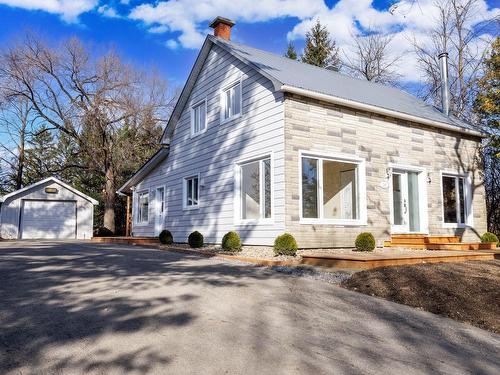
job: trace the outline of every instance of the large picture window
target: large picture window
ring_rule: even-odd
[[[240,184],[241,220],[252,220],[267,219],[271,218],[272,212],[271,183],[271,158],[264,158],[262,159],[240,164]]]
[[[188,209],[190,208],[194,208],[198,207],[199,203],[199,176],[192,176],[184,179],[184,199],[183,197],[184,202],[183,206]]]
[[[242,109],[242,94],[241,81],[237,81],[239,82],[223,90],[222,95],[222,112],[223,120],[227,120],[233,117],[240,116]]]
[[[442,175],[443,220],[445,224],[465,225],[467,222],[468,212],[467,203],[468,201],[467,196],[468,190],[466,184],[466,178],[463,176],[446,175]]]
[[[138,203],[137,206],[137,223],[140,224],[148,223],[149,219],[149,192],[140,192],[137,196]]]
[[[364,187],[359,183],[362,175],[364,180],[364,163],[359,160],[349,160],[303,155],[301,159],[301,181],[302,219],[322,220],[328,223],[359,224],[364,218],[364,213],[361,209],[364,195]]]

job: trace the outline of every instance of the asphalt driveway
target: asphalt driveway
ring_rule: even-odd
[[[214,258],[209,259],[142,248],[84,243],[18,242],[0,242],[0,374],[323,374],[376,373],[390,374],[445,373],[498,374],[500,370],[500,340],[498,335],[425,312],[346,290],[325,282],[289,276],[266,269],[244,266]]]

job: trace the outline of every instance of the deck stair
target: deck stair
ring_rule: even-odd
[[[123,236],[121,237],[117,236],[115,237],[94,237],[90,240],[93,242],[108,243],[120,244],[139,245],[160,244],[158,237],[127,237]]]
[[[430,236],[422,234],[400,234],[396,235],[392,235],[390,241],[384,241],[384,247],[401,247],[413,249],[440,250],[493,250],[496,248],[494,243],[467,242],[460,242],[460,238],[457,236]]]

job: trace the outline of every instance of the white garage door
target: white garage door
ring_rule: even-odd
[[[21,238],[26,239],[74,239],[76,236],[76,211],[75,202],[71,201],[53,201],[31,200],[25,200],[23,206],[21,220]]]

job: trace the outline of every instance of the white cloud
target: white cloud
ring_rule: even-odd
[[[169,1],[161,1],[155,4],[141,4],[132,9],[129,17],[134,20],[142,21],[150,27],[165,26],[170,31],[181,33],[177,40],[184,48],[198,48],[202,43],[206,35],[208,22],[220,15],[243,22],[256,22],[267,21],[282,17],[296,17],[303,19],[310,17],[326,8],[326,6],[322,0],[269,0],[265,1],[245,0],[236,1],[220,0],[173,0]]]
[[[121,18],[121,16],[117,13],[116,9],[111,6],[107,5],[102,5],[97,9],[98,13],[102,14],[104,16],[111,18]]]
[[[165,44],[168,48],[173,49],[177,49],[179,47],[179,43],[174,39],[168,39]]]
[[[21,8],[29,10],[39,10],[54,14],[60,15],[62,19],[68,22],[76,22],[79,15],[95,8],[98,4],[98,0],[0,0],[0,4],[6,5],[8,6]]]

